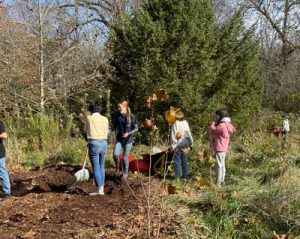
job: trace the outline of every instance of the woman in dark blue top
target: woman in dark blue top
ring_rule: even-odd
[[[116,171],[119,171],[120,163],[119,156],[123,150],[123,177],[126,179],[128,176],[128,171],[129,167],[128,158],[133,142],[133,134],[138,131],[138,123],[136,117],[132,114],[127,101],[123,100],[117,104],[119,113],[116,116],[113,129],[117,131],[116,142],[114,150],[114,158],[116,166]]]

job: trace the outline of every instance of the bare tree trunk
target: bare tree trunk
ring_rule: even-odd
[[[264,17],[271,27],[278,35],[279,39],[282,41],[281,50],[281,54],[282,64],[285,69],[289,63],[289,59],[293,51],[300,47],[294,44],[289,38],[290,32],[291,34],[293,28],[297,29],[298,24],[293,16],[299,11],[300,1],[298,0],[282,0],[274,1],[248,0],[251,4],[252,7]]]
[[[39,24],[39,47],[40,65],[40,104],[40,108],[41,112],[44,112],[45,106],[44,84],[44,51],[43,32],[43,15],[42,11],[41,0],[38,1],[38,6]]]
[[[289,0],[285,0],[284,15],[283,23],[282,34],[282,50],[283,66],[286,67],[288,63],[288,41],[287,37],[288,31],[288,20],[290,8],[290,2]]]

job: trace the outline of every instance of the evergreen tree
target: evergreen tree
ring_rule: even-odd
[[[259,55],[259,43],[253,40],[253,29],[246,30],[244,29],[240,10],[235,15],[221,26],[218,31],[218,45],[216,54],[215,63],[218,67],[218,71],[216,80],[211,86],[207,87],[203,96],[207,98],[207,102],[202,109],[203,115],[208,115],[213,107],[220,108],[226,108],[234,118],[236,123],[244,127],[248,124],[252,113],[260,106],[261,100],[262,84],[258,73]]]
[[[113,83],[113,92],[117,92],[116,97],[128,98],[131,104],[135,110],[142,110],[144,98],[158,88],[165,88],[171,96],[167,104],[179,107],[184,111],[194,131],[205,130],[217,107],[226,107],[241,119],[240,113],[247,115],[244,119],[249,119],[249,115],[257,105],[257,100],[259,89],[257,85],[257,45],[251,41],[251,37],[241,37],[242,24],[240,18],[236,16],[219,29],[215,21],[212,0],[149,0],[142,8],[133,13],[133,16],[127,18],[123,24],[115,27],[114,44],[114,59],[112,63],[116,70],[116,79]]]

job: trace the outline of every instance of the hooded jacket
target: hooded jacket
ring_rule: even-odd
[[[232,125],[229,117],[225,117],[227,118],[222,119],[220,123],[217,126],[215,121],[212,122],[209,129],[210,133],[212,150],[215,152],[227,152],[229,147],[230,137],[230,135],[234,133],[236,130],[233,125]]]

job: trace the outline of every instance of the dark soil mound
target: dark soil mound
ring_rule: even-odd
[[[129,179],[128,181],[123,181],[120,176],[115,176],[112,170],[108,170],[106,175],[105,196],[89,196],[89,193],[97,189],[92,178],[88,181],[79,184],[78,187],[71,191],[66,191],[67,184],[73,178],[72,174],[81,168],[67,165],[61,165],[57,166],[50,166],[42,170],[30,171],[19,170],[11,173],[13,197],[14,198],[0,202],[0,238],[38,238],[49,239],[53,238],[57,239],[66,238],[124,238],[121,233],[130,234],[139,234],[143,223],[141,219],[144,217],[144,205],[140,205],[143,199],[142,187],[141,189],[142,180]]]

